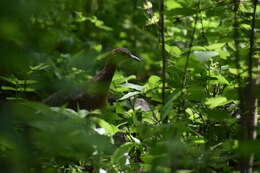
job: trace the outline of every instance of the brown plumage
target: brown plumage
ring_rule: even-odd
[[[132,54],[127,48],[117,48],[112,51],[106,58],[106,63],[103,69],[94,77],[90,80],[80,86],[73,86],[68,90],[62,90],[52,95],[43,101],[43,103],[53,106],[59,106],[67,104],[67,107],[74,109],[79,109],[77,108],[91,110],[101,108],[101,109],[105,107],[107,103],[108,90],[117,66],[120,62],[128,58],[140,61],[140,59]]]

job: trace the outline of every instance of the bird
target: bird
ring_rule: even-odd
[[[69,89],[65,89],[58,91],[42,101],[45,104],[52,106],[58,106],[67,105],[67,107],[75,110],[82,109],[90,110],[99,109],[103,109],[106,107],[109,88],[113,77],[118,65],[123,61],[127,59],[130,59],[138,61],[142,61],[140,58],[134,55],[126,48],[116,48],[111,51],[105,58],[106,62],[102,70],[98,74],[88,81],[84,82],[80,85],[72,85]]]

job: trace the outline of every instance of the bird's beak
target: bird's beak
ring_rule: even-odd
[[[141,61],[143,60],[138,57],[132,54],[130,54],[129,57],[137,61]]]

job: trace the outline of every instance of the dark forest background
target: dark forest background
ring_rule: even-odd
[[[259,48],[260,10],[257,0],[111,0],[0,0],[0,7],[0,172],[7,173],[37,172],[48,173],[79,173],[90,172],[109,173],[118,172],[133,173],[137,172],[150,173],[213,173],[260,172],[260,142],[256,135],[259,130],[257,116],[259,112],[259,77],[260,63]],[[72,82],[81,83],[92,78],[104,65],[106,56],[113,48],[126,47],[134,54],[143,59],[142,63],[130,62],[120,64],[111,84],[109,92],[109,104],[105,110],[73,110],[65,107],[51,107],[41,103],[41,101]]]

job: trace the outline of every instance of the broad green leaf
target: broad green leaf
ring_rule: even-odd
[[[225,77],[223,75],[219,74],[214,74],[210,76],[214,78],[214,83],[225,84],[229,85],[229,83]]]
[[[233,40],[232,42],[228,42],[228,46],[234,51],[236,51],[236,50]]]
[[[146,83],[144,87],[145,87],[145,91],[146,91],[159,87],[160,83],[159,81],[161,80],[159,76],[151,75],[153,76],[149,76],[151,77],[149,78],[147,83]]]
[[[181,8],[183,6],[177,2],[173,0],[166,0],[165,4],[167,9],[170,10],[178,8]]]
[[[69,108],[59,107],[51,107],[50,109],[55,112],[62,114],[64,116],[72,118],[77,118],[81,116],[74,110]]]
[[[136,79],[136,76],[134,75],[126,76],[128,77],[125,76],[121,73],[117,72],[117,74],[116,72],[113,78],[113,81],[112,82],[116,84],[120,84],[128,82],[128,80],[135,79]]]
[[[99,126],[105,130],[105,134],[111,135],[112,136],[118,132],[119,131],[118,127],[117,127],[112,124],[110,124],[106,121],[100,118],[94,117],[93,117],[90,119],[99,125]]]
[[[183,7],[184,8],[176,8],[171,10],[165,13],[170,16],[176,16],[180,15],[187,16],[191,16],[196,13],[196,10],[195,10],[191,8],[187,8]]]
[[[148,82],[153,84],[159,82],[160,81],[160,77],[158,76],[153,75],[149,78]]]
[[[127,143],[126,143],[122,145],[118,148],[117,149],[113,154],[112,157],[112,162],[115,164],[117,164],[121,166],[125,166],[128,155],[129,152],[135,144],[129,142]]]
[[[238,74],[238,70],[235,68],[230,68],[228,69],[231,74],[237,75]]]
[[[189,99],[194,100],[201,100],[206,96],[205,91],[205,87],[200,86],[196,85],[191,85],[191,88],[189,90],[190,96],[189,94]]]
[[[197,59],[201,62],[205,62],[209,60],[209,59],[213,57],[218,56],[218,52],[214,51],[194,51],[193,53]]]
[[[209,108],[213,109],[214,108],[220,106],[222,106],[230,102],[231,101],[228,101],[226,97],[221,96],[217,96],[217,97],[208,98],[205,102],[205,104],[209,106]]]
[[[227,111],[222,110],[218,110],[214,109],[212,110],[210,109],[206,111],[208,115],[208,119],[211,120],[215,121],[218,120],[223,120],[229,118],[231,118],[231,115],[228,114]]]
[[[165,46],[167,52],[171,54],[171,55],[175,57],[179,57],[181,54],[182,53],[180,49],[176,46],[171,46],[167,44]]]
[[[194,121],[195,120],[199,118],[200,117],[199,114],[195,113],[192,109],[193,108],[187,108],[185,111],[189,116],[190,119]]]
[[[206,48],[202,46],[193,46],[191,50],[194,51],[206,51]]]
[[[215,50],[221,48],[226,44],[224,43],[214,43],[216,44],[212,44],[208,46],[207,47],[208,50]]]
[[[219,50],[216,51],[218,52],[221,59],[228,59],[226,58],[230,56],[230,53],[227,51],[219,49]]]

